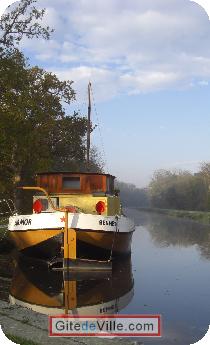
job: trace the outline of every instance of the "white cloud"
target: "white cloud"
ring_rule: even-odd
[[[52,66],[52,70],[63,76],[67,75],[79,85],[86,82],[87,78],[94,78],[97,90],[101,89],[100,84],[107,86],[106,91],[100,92],[102,99],[122,93],[131,93],[147,92],[169,88],[185,88],[194,85],[203,85],[210,80],[210,24],[207,15],[200,6],[188,0],[87,0],[39,0],[39,7],[47,7],[45,22],[56,30],[49,42],[38,41],[36,45],[30,41],[24,41],[24,46],[28,55],[33,54],[38,60],[45,61]]]
[[[124,74],[121,78],[121,80],[128,86],[126,87],[130,87],[130,94],[136,94],[143,91],[146,92],[152,90],[159,90],[166,87],[167,86],[173,85],[178,79],[178,75],[177,74],[172,72],[152,71],[141,71],[132,75],[133,74]]]
[[[86,93],[88,82],[91,81],[93,85],[94,90],[94,94],[97,100],[105,100],[110,98],[116,96],[120,88],[119,82],[120,84],[119,78],[116,73],[109,70],[101,68],[81,66],[82,67],[69,68],[63,69],[59,69],[53,68],[54,73],[62,80],[74,80],[74,88],[78,94],[77,99],[82,102],[81,98],[83,98],[84,93]]]

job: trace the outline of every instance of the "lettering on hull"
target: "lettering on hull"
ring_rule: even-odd
[[[15,222],[15,226],[24,225],[24,226],[29,225],[33,224],[32,223],[32,219],[17,219]]]
[[[86,230],[87,229],[98,231],[100,230],[105,231],[114,231],[125,232],[125,233],[133,231],[134,227],[133,223],[122,216],[117,219],[113,216],[109,216],[105,217],[97,215],[86,214],[80,213],[70,213],[68,216],[68,224],[69,228]],[[25,215],[14,216],[10,217],[8,227],[10,231],[14,231],[44,229],[57,229],[64,228],[65,224],[65,214],[58,212],[51,213],[47,213],[33,214],[29,216]]]
[[[104,220],[100,220],[99,222],[99,226],[100,225],[113,226],[111,227],[117,226],[117,222],[113,221]]]

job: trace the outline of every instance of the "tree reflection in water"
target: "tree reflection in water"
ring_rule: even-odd
[[[210,226],[200,224],[189,220],[154,214],[142,212],[142,216],[139,225],[146,226],[150,234],[153,241],[156,245],[160,247],[177,246],[184,247],[197,246],[200,252],[201,256],[205,259],[210,260]]]

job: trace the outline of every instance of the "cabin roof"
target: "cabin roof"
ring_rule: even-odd
[[[39,172],[35,174],[38,175],[46,175],[63,174],[67,174],[72,175],[70,174],[75,175],[75,174],[82,175],[98,175],[110,177],[117,178],[114,175],[102,173],[92,172],[80,172],[64,171],[58,171],[54,172],[53,170],[52,172],[46,171],[48,172]]]

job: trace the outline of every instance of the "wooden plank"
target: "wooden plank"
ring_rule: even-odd
[[[65,220],[64,239],[64,259],[76,259],[76,231],[73,229],[69,229],[68,226],[68,211],[66,211],[65,214]]]

